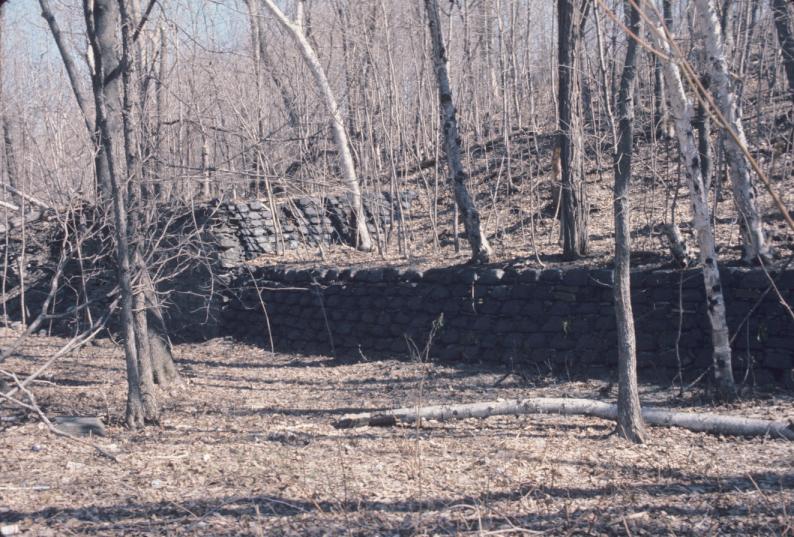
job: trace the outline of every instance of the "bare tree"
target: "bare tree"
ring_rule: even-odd
[[[330,123],[338,153],[340,167],[345,184],[351,193],[357,233],[357,247],[362,250],[369,251],[373,247],[367,224],[366,215],[364,210],[360,187],[342,115],[324,70],[311,44],[304,33],[302,21],[291,22],[275,3],[271,0],[263,0],[264,4],[289,34],[295,43],[314,77],[330,118]],[[299,0],[299,8],[303,9],[303,0]]]
[[[638,36],[640,31],[640,13],[635,5],[626,0],[624,6],[626,25],[631,34],[627,37],[628,43],[617,102],[618,129],[616,150],[614,156],[615,175],[614,194],[615,248],[615,275],[613,288],[617,326],[619,382],[617,428],[620,435],[636,443],[644,442],[645,434],[637,386],[636,349],[633,314],[631,302],[630,263],[631,240],[630,235],[630,195],[629,188],[632,171],[634,98],[634,89],[636,74],[637,42],[632,36]]]
[[[671,52],[671,37],[664,25],[660,25],[654,31],[659,47],[670,59],[664,62],[665,68],[665,79],[671,103],[671,113],[676,122],[676,131],[680,148],[682,164],[685,169],[692,205],[694,227],[696,231],[703,274],[708,314],[711,325],[711,334],[713,349],[713,366],[718,396],[724,399],[733,399],[736,395],[732,366],[730,339],[726,316],[725,304],[720,276],[713,229],[711,225],[707,191],[700,166],[700,157],[694,137],[692,123],[693,107],[685,92],[679,69]]]
[[[756,190],[751,178],[749,165],[740,146],[748,146],[734,93],[731,88],[730,78],[723,43],[720,32],[720,23],[712,0],[696,0],[700,27],[703,31],[710,70],[710,82],[719,108],[727,123],[727,128],[732,131],[732,135],[723,130],[723,141],[729,166],[734,200],[739,214],[743,243],[743,260],[747,263],[768,262],[770,258],[762,221],[756,202]]]
[[[794,101],[794,31],[792,30],[790,1],[782,0],[771,0],[777,34],[783,57],[784,66],[788,82],[790,98]]]
[[[581,158],[581,122],[578,111],[577,70],[577,50],[581,35],[580,29],[582,10],[585,3],[581,0],[559,0],[557,4],[558,8],[558,73],[559,93],[558,98],[560,134],[559,141],[562,175],[561,230],[563,242],[563,256],[568,259],[575,259],[587,254],[588,244],[588,204],[586,187]]]
[[[468,176],[464,170],[461,160],[457,119],[448,75],[446,54],[439,17],[437,0],[425,0],[425,5],[433,48],[433,57],[437,80],[445,153],[449,170],[449,179],[452,185],[457,205],[462,214],[465,228],[472,252],[472,260],[477,263],[488,263],[491,253],[490,246],[482,229],[479,213],[468,190],[467,184]]]
[[[3,155],[5,162],[6,177],[8,184],[13,190],[11,190],[11,199],[13,203],[21,206],[23,202],[22,198],[19,194],[14,192],[21,190],[19,182],[18,170],[14,148],[13,123],[8,110],[8,102],[4,97],[5,64],[4,63],[4,46],[3,46],[5,34],[4,28],[5,24],[5,8],[4,4],[0,4],[0,124],[2,124],[3,148]]]
[[[95,90],[96,118],[107,163],[108,179],[110,183],[114,220],[114,229],[119,283],[121,290],[121,304],[122,326],[127,373],[128,393],[125,413],[127,426],[134,429],[144,426],[144,408],[140,384],[140,372],[135,333],[133,278],[130,257],[126,185],[118,173],[115,155],[121,152],[113,147],[120,142],[119,138],[114,139],[114,135],[121,134],[115,129],[121,127],[120,122],[110,122],[107,117],[111,109],[106,103],[108,94],[118,97],[114,92],[106,92],[96,85],[104,81],[106,76],[103,51],[108,55],[115,49],[115,34],[120,24],[117,0],[84,0],[84,8],[88,38],[94,56],[95,68],[94,78]],[[118,67],[118,60],[111,58],[113,68]],[[102,16],[96,17],[97,7]],[[104,45],[99,44],[104,39]]]

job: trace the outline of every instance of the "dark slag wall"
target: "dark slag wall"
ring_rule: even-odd
[[[439,326],[432,343],[431,356],[453,361],[504,362],[542,368],[613,367],[616,363],[616,336],[611,284],[612,270],[559,269],[511,271],[454,267],[423,272],[411,269],[323,270],[287,270],[270,267],[239,273],[222,312],[222,333],[268,346],[271,334],[276,350],[358,356],[363,355],[408,355],[408,336],[422,349],[436,320]],[[684,271],[656,270],[631,274],[639,369],[677,370],[676,340],[683,368],[701,370],[710,364],[711,348],[701,271]],[[725,268],[722,273],[734,350],[734,364],[742,376],[749,364],[755,374],[782,380],[794,366],[794,323],[772,290],[765,293],[770,283],[762,270]],[[794,299],[794,271],[773,275],[782,294],[790,304]],[[267,320],[262,310],[262,301],[267,307]]]

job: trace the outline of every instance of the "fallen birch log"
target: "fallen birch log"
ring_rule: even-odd
[[[530,399],[396,409],[389,411],[344,415],[333,424],[338,428],[349,428],[365,426],[393,426],[399,423],[409,424],[421,420],[447,421],[456,419],[479,418],[502,415],[548,414],[592,416],[613,421],[617,419],[617,405],[585,399],[563,398],[532,398]],[[710,413],[698,413],[676,412],[654,407],[642,408],[643,419],[650,425],[686,428],[693,431],[736,436],[767,436],[794,440],[794,421],[777,421],[729,416]]]

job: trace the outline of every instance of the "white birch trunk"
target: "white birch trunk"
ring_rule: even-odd
[[[423,420],[449,421],[458,419],[481,418],[503,415],[546,414],[591,416],[609,420],[617,420],[618,414],[617,405],[588,399],[568,398],[528,398],[530,399],[486,402],[454,405],[445,405],[396,409],[388,411],[344,415],[333,424],[338,428],[351,428],[365,426],[391,426],[399,424],[411,424]],[[645,422],[653,425],[679,427],[698,432],[742,436],[767,436],[794,440],[794,423],[790,420],[769,420],[705,413],[676,412],[661,408],[646,407],[641,410]]]
[[[290,21],[272,0],[262,0],[264,4],[291,36],[295,42],[318,85],[330,117],[330,124],[339,156],[340,171],[343,175],[343,179],[352,196],[353,209],[355,213],[358,243],[358,249],[368,251],[372,249],[372,242],[368,229],[362,199],[360,187],[341,113],[323,68],[314,50],[302,30],[301,26]]]
[[[479,214],[467,186],[468,176],[463,167],[460,151],[460,142],[456,114],[449,81],[446,53],[440,23],[437,0],[425,0],[425,7],[427,12],[433,50],[434,69],[436,73],[444,139],[445,152],[449,171],[449,178],[453,188],[456,202],[463,216],[465,228],[472,252],[472,261],[480,263],[487,263],[491,255],[491,249],[482,227]]]
[[[729,333],[716,252],[714,235],[710,223],[710,214],[708,202],[708,195],[701,172],[699,152],[694,137],[692,122],[693,108],[685,93],[678,65],[673,60],[664,62],[665,76],[671,107],[671,114],[675,120],[676,130],[692,204],[693,224],[697,235],[704,280],[708,314],[710,320],[713,349],[713,362],[715,378],[718,394],[721,398],[732,399],[736,394],[733,374]],[[665,54],[670,55],[670,46],[668,40],[657,35],[666,35],[660,26],[656,31],[658,46]]]
[[[729,127],[735,133],[737,140],[723,131],[723,140],[730,171],[730,176],[735,204],[740,216],[740,223],[743,245],[743,259],[745,263],[767,262],[770,257],[769,248],[766,243],[762,220],[757,207],[756,200],[757,193],[751,178],[749,165],[739,144],[747,146],[742,121],[730,83],[730,78],[718,16],[712,0],[696,0],[698,20],[705,42],[705,49],[711,77],[711,87],[717,104]]]

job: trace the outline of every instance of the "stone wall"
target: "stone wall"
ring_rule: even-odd
[[[302,197],[288,201],[283,201],[272,207],[262,200],[216,203],[211,209],[214,235],[213,241],[218,245],[220,262],[224,268],[234,267],[242,261],[255,258],[263,254],[275,254],[303,246],[329,245],[333,242],[354,245],[356,239],[351,198],[346,193],[322,198]],[[414,191],[401,192],[399,204],[389,193],[364,194],[364,206],[370,232],[375,240],[383,236],[393,223],[399,222],[401,211],[408,211],[416,195]]]
[[[239,273],[221,314],[221,333],[268,346],[271,335],[277,350],[358,356],[384,354],[395,356],[408,354],[407,337],[422,349],[435,322],[438,327],[432,341],[431,356],[456,361],[508,362],[523,367],[580,370],[589,366],[612,367],[616,364],[616,339],[611,270],[508,270],[456,267],[422,272],[414,269],[320,270],[286,270],[272,267]],[[700,372],[711,363],[711,347],[701,273],[696,270],[683,271],[659,270],[633,273],[632,282],[639,368],[676,371],[679,356],[684,369]],[[791,375],[794,359],[794,322],[780,303],[763,271],[727,267],[722,272],[738,375],[742,375],[749,366],[754,374],[781,379]],[[785,300],[794,303],[794,270],[773,275]],[[267,320],[262,311],[260,297],[267,307]]]

